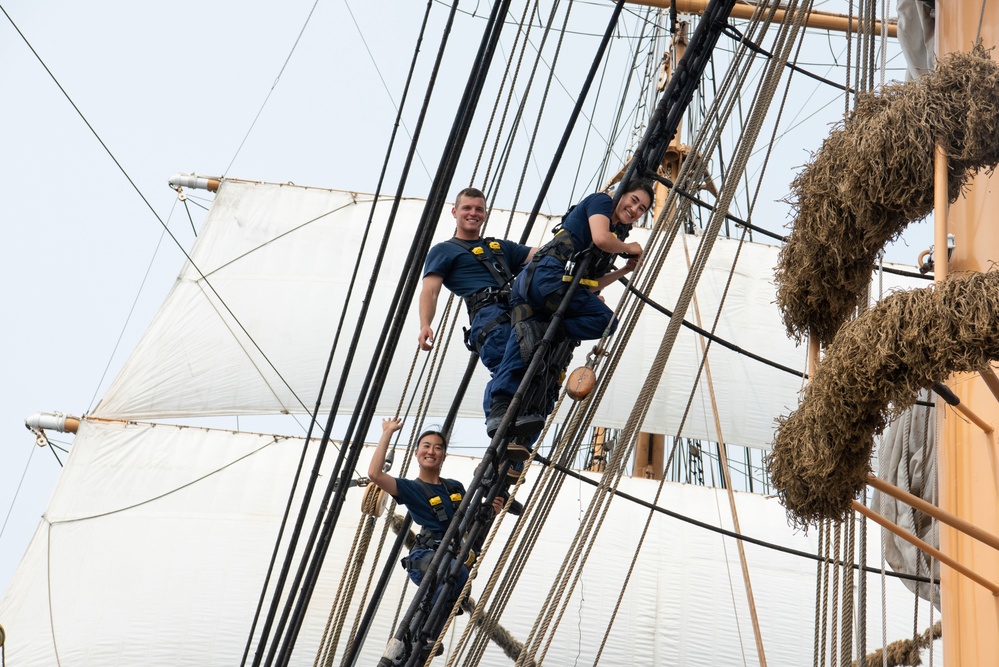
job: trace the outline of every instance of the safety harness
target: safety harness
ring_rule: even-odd
[[[495,282],[495,286],[489,286],[463,298],[470,322],[479,309],[497,303],[508,304],[510,291],[514,277],[499,241],[486,236],[475,243],[453,237],[448,241],[469,251],[488,271]],[[470,340],[470,329],[464,328],[466,347],[471,351],[479,352],[489,332],[495,327],[510,322],[510,315],[506,311],[483,326],[475,341]]]
[[[441,483],[444,487],[447,494],[447,499],[435,492],[431,486],[419,478],[415,480],[424,494],[437,520],[444,524],[448,523],[449,517],[445,508],[445,503],[449,498],[452,505],[452,513],[458,509],[462,499],[460,488],[456,483],[441,477]],[[417,537],[414,549],[436,549],[443,535],[424,526]]]
[[[584,275],[580,279],[580,285],[587,287],[598,287],[598,280],[612,269],[616,254],[604,251],[592,244],[587,248],[580,250],[576,248],[571,235],[563,226],[565,218],[572,212],[574,206],[567,211],[562,220],[552,231],[556,235],[535,253],[531,263],[526,269],[524,293],[528,293],[538,264],[543,257],[554,256],[564,265],[563,286],[546,297],[543,313],[539,313],[528,303],[517,304],[511,311],[511,321],[514,325],[539,314],[546,318],[556,311],[570,283],[573,279],[577,262],[588,252],[592,258]],[[619,240],[624,241],[630,232],[631,225],[613,221],[610,225],[610,230]]]

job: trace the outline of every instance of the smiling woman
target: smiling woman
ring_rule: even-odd
[[[595,339],[611,334],[616,324],[612,311],[597,294],[599,290],[634,271],[641,260],[643,249],[639,243],[625,241],[633,225],[653,206],[654,192],[650,183],[636,179],[620,187],[621,194],[616,205],[610,195],[602,192],[587,196],[565,216],[554,237],[536,252],[531,264],[515,279],[510,301],[514,335],[509,338],[503,358],[487,388],[487,433],[491,438],[500,426],[538,342],[543,337],[551,316],[558,308],[567,292],[573,273],[570,264],[580,258],[583,252],[589,252],[589,262],[579,282],[581,287],[573,292],[561,322],[565,338],[576,341]],[[537,398],[524,405],[508,434],[521,437],[521,446],[528,451],[533,438],[541,429],[554,404],[551,388],[543,385],[531,394]],[[615,269],[613,263],[617,254],[628,256],[624,268]],[[568,359],[560,359],[552,364],[563,369],[568,363]],[[551,378],[539,380],[549,385]]]
[[[447,441],[443,434],[435,430],[424,431],[418,438],[414,455],[419,467],[419,476],[414,480],[393,477],[383,471],[387,449],[393,435],[403,427],[402,419],[383,419],[381,437],[369,465],[368,475],[373,483],[394,497],[399,504],[407,507],[414,522],[422,527],[415,544],[407,557],[401,561],[414,585],[419,585],[426,574],[436,551],[465,493],[465,488],[459,481],[440,477],[442,466],[446,457]],[[453,607],[468,578],[468,566],[462,565],[448,591],[447,608]],[[445,583],[441,581],[434,591],[430,604],[435,603]]]

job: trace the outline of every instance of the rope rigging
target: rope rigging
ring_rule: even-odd
[[[631,169],[634,170],[638,169],[638,173],[647,175],[651,170],[649,167],[641,168],[635,166],[641,162],[641,156],[643,155],[642,149],[644,145],[645,151],[652,150],[643,143],[643,145],[638,148],[640,149],[636,151],[636,159],[632,163]],[[435,608],[434,609],[426,610],[421,611],[426,617],[422,630],[424,632],[430,624],[436,621],[435,614],[439,614],[444,610]],[[441,572],[438,576],[439,578],[442,574],[445,581],[445,586],[448,585],[447,582],[448,578],[452,576],[450,573],[443,572],[446,568],[446,558],[440,558]],[[501,178],[506,165],[506,161],[509,157],[509,152],[505,152],[501,165],[496,176],[497,182]],[[582,423],[586,421],[585,418],[585,413],[583,409],[582,409],[577,412],[576,428],[578,429],[582,428]],[[477,520],[472,516],[472,512],[462,517],[462,526],[468,526],[470,522],[473,523]],[[489,495],[492,491],[484,491],[480,492],[477,488],[476,494],[481,494],[478,497],[479,502],[483,502],[488,499]],[[510,131],[510,137],[512,138],[514,130],[517,126],[519,122],[519,118],[520,112],[523,108],[523,99],[521,105],[522,106],[518,110],[518,116],[512,124],[513,127]],[[640,300],[643,295],[642,295],[641,291],[629,285],[629,291],[635,296],[639,297]],[[499,433],[498,433],[491,444],[490,449],[494,449],[497,445],[497,441],[502,440]],[[527,228],[529,231],[530,227],[537,215],[537,210],[533,210],[530,221],[528,224]],[[497,145],[498,147],[499,133],[503,132],[503,127],[505,123],[505,119],[504,121],[500,123],[499,130],[497,130]],[[428,245],[429,243],[429,233],[424,237],[420,237],[417,242],[421,243],[425,240]],[[412,662],[415,658],[417,651],[413,650],[410,655],[409,662],[408,664],[412,664]],[[421,586],[420,592],[417,595],[417,599],[426,596],[422,595],[426,592]],[[481,480],[482,479],[488,479],[488,476],[478,476],[478,474],[473,483]],[[341,483],[335,492],[339,495],[341,490],[345,485]],[[428,197],[427,209],[433,209],[433,204],[432,206],[431,201]],[[363,635],[360,642],[351,641],[351,646],[357,645],[363,641]],[[542,188],[542,193],[539,197],[539,203],[544,195],[544,191],[547,185]],[[458,551],[457,555],[459,556],[456,560],[460,563],[460,555],[463,551],[464,547],[463,546],[461,551]],[[400,623],[400,628],[404,627],[408,624],[405,618],[401,624]],[[350,441],[350,434],[354,431],[350,431],[347,438],[345,438],[345,450],[348,439]],[[646,158],[651,155],[655,156],[655,152],[647,152],[643,154],[647,156]],[[410,630],[416,630],[417,632],[422,631],[418,629],[416,629],[411,623],[409,626]],[[483,464],[485,467],[485,462],[490,458],[487,453],[487,456],[483,457]],[[487,170],[487,175],[492,169],[492,161]],[[511,413],[515,412],[515,407],[511,404]],[[370,416],[362,417],[361,420],[368,419],[370,422]],[[470,369],[474,367],[474,358],[470,365]],[[681,191],[676,194],[682,196],[686,193]],[[522,174],[520,182],[522,185],[524,178]],[[346,474],[345,472],[341,474],[341,482],[344,477],[342,476]],[[363,432],[364,428],[358,428],[359,432]],[[292,622],[293,627],[296,621],[293,617]],[[504,427],[501,425],[500,433],[502,433]],[[351,430],[354,427],[354,423],[352,421]],[[512,92],[513,85],[511,82],[511,96]],[[456,513],[455,517],[457,523],[458,516]],[[520,187],[518,185],[518,196],[520,191]],[[719,207],[719,210],[724,210],[724,207]],[[313,576],[311,569],[309,577]],[[525,237],[529,233],[525,230]],[[492,456],[492,460],[495,460],[496,456]],[[427,578],[432,581],[433,576]],[[303,603],[299,602],[299,607],[301,607]],[[525,377],[525,383],[529,379]],[[542,660],[544,655],[544,650],[542,653]],[[283,662],[287,662],[287,658],[285,658]],[[442,595],[439,597],[443,598],[446,596]],[[696,202],[699,206],[702,203]],[[546,341],[550,344],[551,340]],[[586,85],[589,86],[589,80]],[[388,320],[385,325],[388,326]],[[369,378],[371,372],[369,369]],[[747,227],[752,228],[751,226],[747,225]],[[428,584],[427,591],[430,587]],[[552,168],[554,171],[554,163]],[[284,650],[284,646],[282,646],[282,650]],[[539,208],[539,205],[534,208]],[[338,509],[333,511],[338,512]],[[547,644],[546,646],[545,651],[547,650]],[[532,147],[533,145],[533,138],[532,140]],[[526,172],[526,165],[525,167],[525,174]],[[503,476],[501,472],[500,477]],[[309,585],[307,581],[306,586]],[[549,21],[549,25],[552,23]],[[533,71],[532,73],[532,79],[533,77]],[[648,301],[646,298],[646,304]],[[344,470],[348,470],[345,467]],[[324,526],[324,532],[326,529]],[[329,539],[324,537],[323,539]],[[413,647],[415,649],[415,643]],[[783,369],[786,370],[791,370],[789,369]],[[292,646],[293,644],[293,638],[292,641]],[[703,68],[703,63],[701,65]],[[615,202],[617,200],[615,197]],[[552,330],[550,328],[549,332]],[[356,462],[356,457],[354,459]],[[550,642],[550,637],[548,641]],[[516,77],[513,79],[516,80]],[[550,180],[547,182],[550,183]],[[440,554],[440,551],[437,553]],[[537,647],[534,648],[537,650]],[[721,217],[725,217],[724,215]],[[331,411],[331,415],[333,414]],[[433,570],[433,566],[431,569]],[[298,613],[296,610],[296,614]],[[525,42],[526,44],[526,37]],[[442,164],[443,166],[443,159]],[[578,573],[577,578],[578,580]],[[494,152],[495,155],[495,149]],[[459,396],[460,399],[460,393]],[[318,401],[317,404],[318,407]],[[339,460],[338,463],[339,466]],[[557,626],[557,620],[556,623]]]
[[[328,544],[329,534],[336,522],[346,488],[349,484],[350,471],[354,466],[359,453],[360,443],[351,443],[354,430],[357,426],[357,415],[355,414],[349,426],[344,448],[340,452],[333,474],[324,499],[324,507],[328,505],[333,496],[331,515],[324,526],[324,531],[307,577],[304,568],[308,558],[304,557],[293,587],[297,588],[300,581],[305,580],[287,635],[281,645],[281,661],[286,662],[293,646],[300,622],[318,572],[317,562],[321,562],[321,555]],[[389,327],[389,323],[400,320],[399,313],[391,313],[378,343],[378,348],[364,383],[362,394],[365,394],[371,385],[375,385],[374,393],[377,394],[384,379],[387,363],[384,358],[376,371],[375,363],[380,353],[387,347],[388,351],[386,358],[390,358],[399,334],[399,326]],[[420,228],[422,232],[418,237],[418,241],[411,249],[407,266],[413,266],[415,257],[425,254],[432,231],[432,226],[428,211],[434,210],[435,198],[430,196]],[[404,300],[407,305],[411,298],[416,276],[404,275],[400,281],[395,301],[398,305]],[[430,94],[446,41],[446,36],[450,28],[450,21],[453,17],[453,10],[449,17],[448,26],[445,30],[445,37],[442,41],[435,68],[421,115],[421,124],[425,116]],[[452,142],[449,146],[450,153],[442,159],[441,171],[449,170],[453,173],[456,150],[459,146]],[[373,400],[369,400],[361,421],[361,433],[365,431],[370,423]],[[293,596],[288,600],[278,628],[278,635],[282,632],[285,623],[291,614]],[[481,88],[481,83],[477,89],[468,86],[461,106],[466,107]],[[311,552],[319,536],[319,516],[310,537],[307,553]],[[459,134],[467,133],[467,121],[454,126],[451,137],[457,141]],[[277,634],[266,659],[269,665],[273,661],[278,650]],[[390,231],[401,196],[402,182],[390,217],[388,230]],[[406,163],[406,172],[408,172],[416,142],[415,137]],[[443,186],[437,186],[436,200],[443,200]],[[369,303],[371,290],[375,284],[372,278],[365,304]],[[380,251],[380,257],[383,252],[388,236],[387,233]],[[330,414],[330,423],[336,412],[335,404]],[[254,665],[260,662],[260,652],[259,648]],[[385,342],[388,337],[393,338],[387,346]],[[346,457],[346,450],[350,446],[350,456]],[[450,175],[444,173],[444,178],[450,179]],[[440,173],[438,180],[443,180]],[[262,648],[264,640],[259,643]],[[372,380],[373,374],[378,376]],[[305,511],[305,505],[303,505],[303,515]],[[338,396],[342,391],[342,384]],[[315,471],[313,477],[317,476]],[[291,552],[289,549],[289,560]]]
[[[263,584],[241,663],[245,665],[279,551],[282,538],[291,509],[305,459],[332,366],[339,339],[347,314],[347,303],[352,292],[382,186],[395,143],[396,136],[429,17],[431,3],[428,2],[411,63],[402,97],[399,105],[366,227],[351,278],[343,308],[328,358],[303,448],[302,455],[291,486],[288,502],[276,537],[274,549]],[[267,640],[290,567],[293,554],[299,539],[320,466],[329,442],[332,423],[343,393],[344,382],[351,366],[377,273],[385,250],[392,223],[390,219],[373,269],[368,291],[343,368],[343,372],[314,462],[313,471],[305,490],[299,514],[290,537],[284,562],[272,595],[272,600],[262,630],[253,664],[260,665],[261,650]],[[405,181],[420,131],[418,125],[407,160],[407,169],[400,180]],[[440,62],[446,40],[441,45],[438,56]]]
[[[575,559],[572,559],[572,557],[566,560],[571,560],[582,561],[584,557],[583,555],[578,555]],[[628,436],[628,427],[626,427],[625,432],[625,436],[624,438],[627,442]],[[615,452],[615,456],[619,456],[618,452],[622,449],[626,449],[624,448],[618,448],[617,452],[616,450]],[[551,618],[550,614],[546,617]],[[772,83],[771,85],[771,93],[772,91]],[[743,156],[745,154],[744,150],[743,152]],[[670,325],[674,324],[676,323],[670,323],[672,324]],[[605,473],[605,477],[606,479],[606,475]],[[577,550],[577,554],[579,553]],[[547,619],[546,618],[546,620],[547,623]],[[717,225],[717,220],[716,223]],[[578,574],[577,577],[578,579]]]
[[[447,572],[447,561],[444,556],[455,538],[460,523],[464,533],[474,521],[466,521],[466,513],[470,504],[480,502],[482,495],[482,486],[480,482],[487,473],[492,473],[491,464],[497,452],[498,440],[494,437],[470,485],[472,491],[466,495],[451,521],[413,602],[399,626],[383,660],[388,664],[399,664],[395,661],[404,661],[411,665],[417,660],[442,611],[441,607],[454,578],[456,568],[467,554],[468,542],[458,550],[455,565]],[[576,105],[569,126],[575,121],[595,72],[624,3],[620,0],[615,7],[610,24]],[[567,129],[563,136],[563,140],[527,225],[526,237],[538,211],[571,130]],[[445,575],[435,608],[427,610],[425,600],[428,591],[435,586],[440,574]],[[486,500],[495,497],[495,487],[488,492]],[[578,284],[578,279],[569,287],[570,293]],[[407,657],[406,643],[412,643]],[[515,395],[512,410],[516,407],[518,399]],[[503,476],[505,472],[501,466],[499,477]],[[536,357],[536,366],[540,364],[540,357]]]
[[[511,401],[509,410],[498,430],[490,447],[497,446],[501,441],[506,429],[512,420],[513,416],[519,406],[518,402],[524,389],[524,384],[528,383],[532,375],[537,369],[539,358],[543,352],[536,353],[526,374],[524,381]],[[561,314],[557,310],[553,322],[541,343],[542,350],[545,348],[546,344],[550,344],[554,329]],[[570,287],[570,291],[578,285],[578,280],[581,273],[579,271]],[[537,650],[539,646],[537,640],[531,646],[530,650],[532,653]],[[585,270],[585,259],[580,263],[584,265],[580,270]],[[520,661],[524,660],[523,654]],[[565,304],[565,300],[563,300],[563,308]],[[672,132],[668,133],[671,137]],[[631,168],[634,169],[634,163]],[[569,298],[568,294],[565,298]]]

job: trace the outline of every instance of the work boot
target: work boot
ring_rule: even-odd
[[[536,320],[528,320],[516,323],[513,328],[514,334],[519,345],[521,357],[525,365],[530,364],[533,355],[539,344],[544,337],[548,326],[547,322]]]
[[[494,436],[507,412],[509,405],[509,397],[503,396],[494,396],[491,405],[489,415],[486,421],[486,429],[487,435],[491,438]]]
[[[509,460],[519,462],[523,462],[529,459],[531,454],[531,450],[525,443],[518,441],[512,441],[507,444],[506,457]]]
[[[542,431],[546,423],[546,419],[543,415],[535,413],[529,414],[519,414],[514,423],[508,431],[508,435],[513,436],[521,436],[523,437],[532,436]]]

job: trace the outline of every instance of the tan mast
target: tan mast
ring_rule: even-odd
[[[939,507],[993,534],[999,534],[999,467],[994,439],[937,400]],[[945,665],[995,665],[999,652],[999,597],[947,567],[941,567],[941,600]],[[936,244],[938,256],[946,251],[946,233],[955,234],[956,245],[948,268],[935,258],[935,272],[989,271],[994,261],[999,260],[999,228],[993,220],[994,212],[999,209],[999,196],[994,180],[981,172],[945,215],[949,229],[940,230]],[[980,35],[986,48],[996,47],[999,31],[995,19],[999,0],[980,1],[936,3],[937,54],[970,50],[978,34],[980,17],[984,16]],[[999,582],[999,552],[944,524],[940,526],[940,550],[968,566],[990,581]],[[954,374],[945,382],[965,405],[992,425],[999,423],[999,403],[980,376],[973,374]]]
[[[845,32],[848,25],[852,27],[853,32],[859,31],[859,22],[856,17],[850,23],[850,18],[843,15],[813,10],[806,16],[805,25],[810,28],[832,30]],[[668,8],[675,2],[678,13],[695,14],[703,14],[709,0],[627,0],[631,4],[663,8]],[[730,14],[731,18],[751,19],[760,6],[742,3],[738,3],[733,8]],[[889,37],[897,37],[897,25],[893,22],[889,21],[887,28]],[[782,22],[787,14],[784,10],[779,9],[775,11],[773,21]],[[880,34],[882,30],[881,21],[875,21],[874,33]]]

